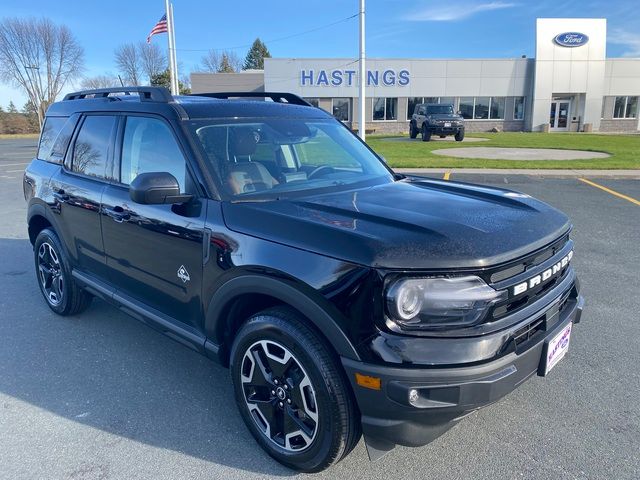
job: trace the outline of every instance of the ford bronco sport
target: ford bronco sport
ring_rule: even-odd
[[[37,155],[24,174],[24,192],[28,205],[28,233],[33,247],[38,284],[47,304],[57,315],[77,315],[97,296],[172,338],[230,368],[238,409],[252,435],[269,454],[290,468],[318,472],[345,457],[363,434],[370,457],[374,459],[398,445],[426,445],[469,413],[500,399],[534,374],[545,376],[567,352],[572,326],[580,321],[583,303],[572,261],[571,224],[564,214],[529,196],[506,190],[395,174],[371,149],[332,116],[287,93],[231,93],[173,97],[163,88],[134,87],[73,92],[48,109]]]
[[[454,112],[453,105],[449,104],[443,104],[425,103],[416,105],[409,126],[409,132],[410,138],[415,139],[420,132],[422,141],[429,141],[432,135],[437,135],[442,138],[453,134],[456,141],[463,141],[465,133],[464,120],[462,116]]]

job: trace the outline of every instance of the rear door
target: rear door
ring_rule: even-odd
[[[100,207],[103,193],[109,180],[108,167],[112,158],[117,116],[111,115],[86,115],[81,119],[64,162],[64,166],[53,174],[50,180],[50,186],[54,200],[53,211],[60,216],[61,221],[57,222],[61,239],[65,244],[75,267],[100,278],[106,278],[105,260],[100,221]]]
[[[206,203],[198,199],[198,190],[187,165],[186,156],[170,124],[160,117],[140,115],[131,115],[124,118],[119,133],[115,165],[120,167],[115,173],[116,180],[106,188],[103,198],[102,228],[109,276],[119,293],[181,324],[198,328],[202,317],[201,298],[203,259],[203,243]],[[169,172],[177,179],[181,187],[181,193],[195,194],[195,199],[187,204],[175,205],[142,205],[131,201],[128,188],[131,181],[139,174],[147,172]]]

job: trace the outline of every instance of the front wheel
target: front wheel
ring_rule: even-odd
[[[459,142],[463,141],[465,133],[464,134],[464,130],[460,130],[462,131],[458,131],[455,135],[455,140]]]
[[[245,423],[256,440],[266,452],[281,463],[293,469],[308,472],[320,471],[339,461],[350,452],[360,438],[359,414],[351,391],[336,355],[318,334],[307,326],[299,315],[287,308],[273,308],[251,317],[238,332],[231,354],[231,372],[237,405]]]
[[[411,139],[415,139],[417,137],[418,133],[418,131],[413,122],[411,122],[409,128],[409,135]]]
[[[431,133],[428,129],[426,125],[427,124],[423,124],[421,133],[422,139],[423,142],[427,142],[430,141],[431,137]]]

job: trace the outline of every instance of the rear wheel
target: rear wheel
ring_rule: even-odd
[[[416,127],[413,122],[411,122],[409,128],[409,135],[411,139],[415,139],[417,137],[418,133],[418,131]]]
[[[248,320],[238,333],[231,354],[231,372],[237,405],[245,423],[257,441],[268,454],[288,467],[307,472],[318,472],[339,461],[351,451],[360,437],[359,415],[349,386],[336,356],[318,335],[304,324],[304,320],[290,309],[276,308],[259,313]]]
[[[77,285],[72,277],[70,263],[55,232],[47,228],[38,233],[34,246],[34,252],[36,273],[40,289],[49,307],[56,313],[63,316],[77,314],[86,309],[91,302],[92,296]]]
[[[431,133],[427,128],[426,124],[423,124],[421,133],[422,139],[422,141],[426,142],[430,141],[431,137]]]
[[[455,140],[459,142],[463,141],[465,133],[464,134],[464,130],[458,131],[455,136]]]

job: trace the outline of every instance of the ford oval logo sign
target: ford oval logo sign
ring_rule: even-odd
[[[554,38],[554,42],[558,45],[564,47],[578,47],[584,45],[588,42],[589,38],[588,36],[582,33],[574,32],[566,32],[558,35]]]

